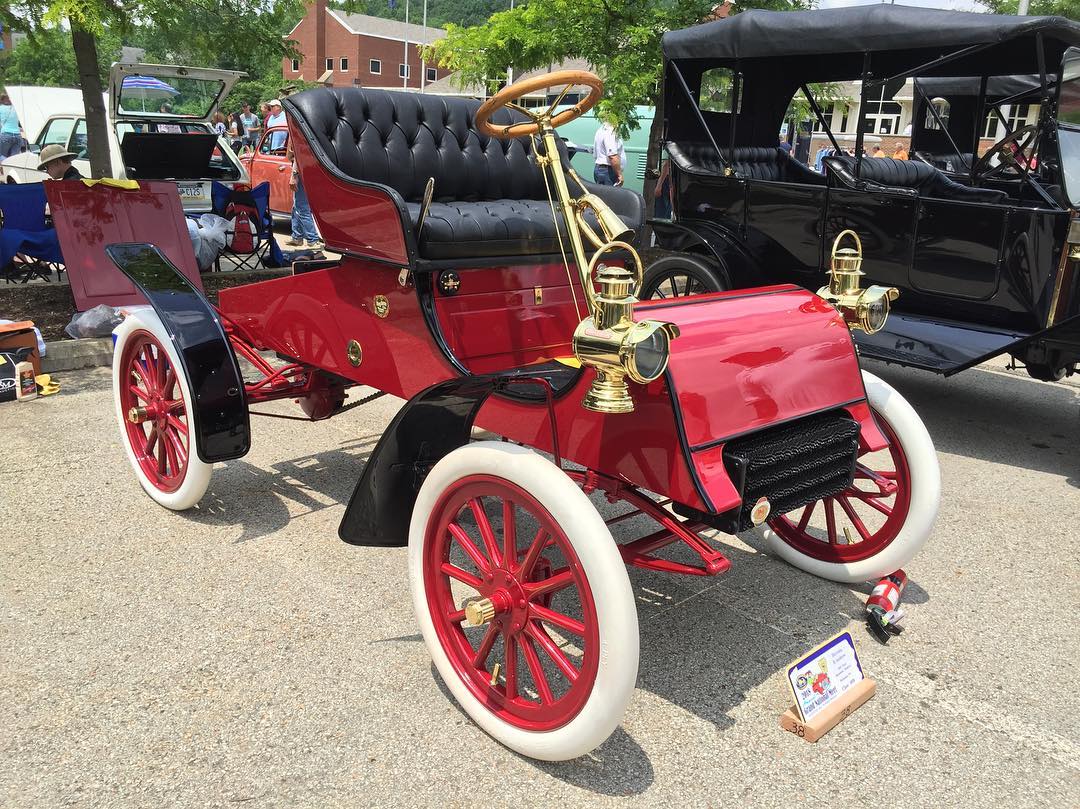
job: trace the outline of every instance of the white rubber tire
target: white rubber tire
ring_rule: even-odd
[[[163,492],[150,481],[142,469],[128,440],[126,425],[126,415],[123,411],[120,395],[121,375],[124,371],[120,367],[126,341],[132,333],[142,330],[150,333],[164,348],[174,369],[186,403],[189,410],[194,400],[189,383],[169,334],[152,307],[130,307],[123,322],[114,329],[113,388],[116,415],[125,452],[141,486],[154,501],[168,509],[180,511],[193,507],[204,495],[209,485],[213,467],[200,459],[194,449],[193,439],[190,449],[187,469],[182,484],[174,492]]]
[[[907,460],[911,476],[911,499],[906,521],[895,538],[883,550],[871,557],[850,563],[832,563],[813,558],[795,549],[769,528],[763,532],[770,551],[799,569],[829,580],[846,583],[855,583],[879,578],[889,574],[909,563],[927,541],[935,523],[940,503],[941,485],[939,464],[932,440],[924,424],[912,406],[895,389],[871,373],[862,371],[868,399],[876,417],[887,422],[897,437]]]
[[[534,759],[560,761],[576,758],[596,748],[619,726],[635,687],[639,660],[639,633],[636,605],[625,566],[610,533],[599,513],[579,487],[554,464],[531,450],[506,443],[485,441],[469,444],[448,454],[434,466],[421,488],[413,512],[409,532],[408,566],[415,613],[428,649],[440,675],[462,708],[483,730],[505,746]],[[537,499],[564,530],[582,567],[595,603],[600,643],[599,666],[593,690],[578,714],[562,727],[538,733],[512,726],[488,710],[472,693],[456,673],[439,640],[430,616],[424,582],[424,541],[431,512],[443,491],[458,479],[477,474],[497,476],[517,484]]]

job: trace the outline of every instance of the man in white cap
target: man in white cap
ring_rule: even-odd
[[[40,150],[38,170],[46,173],[50,179],[59,180],[73,180],[82,179],[81,173],[72,165],[72,161],[77,155],[69,151],[59,144],[50,144]]]
[[[273,99],[269,102],[270,114],[266,122],[267,130],[274,127],[286,127],[287,123],[285,114],[282,109],[281,101],[278,99]],[[287,135],[286,131],[283,130],[271,133],[270,146],[273,151],[284,147]]]

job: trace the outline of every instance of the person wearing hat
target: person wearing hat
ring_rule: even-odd
[[[283,127],[287,126],[286,116],[282,109],[281,101],[278,99],[273,99],[269,102],[270,114],[266,124],[268,130],[273,127]],[[278,131],[271,134],[271,150],[277,150],[283,148],[285,144],[287,135],[286,131]]]
[[[70,152],[63,146],[59,144],[50,144],[40,150],[38,170],[43,171],[52,179],[59,180],[73,180],[82,179],[82,175],[72,164],[72,159],[78,156],[74,153]]]

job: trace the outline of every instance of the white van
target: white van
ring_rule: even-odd
[[[247,75],[242,72],[188,67],[122,63],[113,65],[110,76],[107,106],[110,158],[114,176],[134,180],[169,180],[177,182],[184,210],[192,213],[211,210],[211,182],[215,180],[230,186],[248,181],[247,173],[225,138],[216,136],[209,120],[238,79]],[[80,90],[8,86],[7,91],[28,135],[35,132],[28,151],[5,159],[0,165],[5,182],[41,182],[46,174],[38,169],[38,154],[45,145],[58,144],[77,155],[73,165],[85,176],[90,177],[85,114]]]

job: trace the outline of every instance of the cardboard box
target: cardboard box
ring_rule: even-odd
[[[31,348],[32,350],[27,358],[34,366],[35,375],[41,374],[41,362],[38,350],[37,338],[33,328],[33,321],[19,321],[14,323],[0,325],[0,351],[5,351],[9,349]]]

